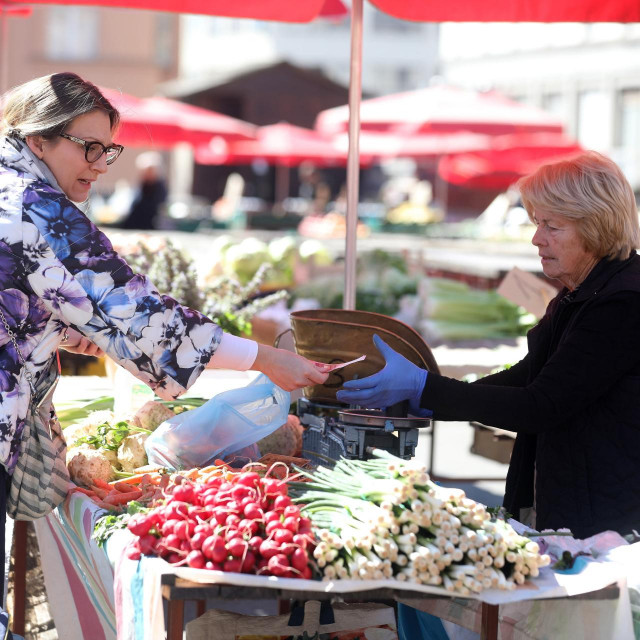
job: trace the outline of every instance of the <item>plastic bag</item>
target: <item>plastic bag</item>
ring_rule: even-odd
[[[145,449],[150,463],[176,469],[203,467],[213,463],[216,458],[223,458],[227,455],[249,446],[273,432],[287,421],[290,404],[290,394],[271,382],[263,373],[247,386],[219,393],[200,407],[177,415],[161,424],[145,441]]]

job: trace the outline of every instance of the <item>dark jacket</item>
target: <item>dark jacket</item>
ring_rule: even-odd
[[[135,229],[144,230],[157,228],[157,218],[160,212],[161,207],[166,200],[167,196],[167,189],[165,183],[161,178],[156,180],[142,182],[136,195],[132,203],[129,215],[121,224],[121,228],[128,229]]]
[[[520,508],[533,506],[534,468],[537,529],[569,527],[577,537],[586,537],[610,528],[624,534],[640,527],[640,257],[634,252],[628,260],[601,260],[577,290],[571,294],[565,289],[549,304],[545,316],[528,334],[528,355],[510,369],[469,384],[430,373],[422,397],[422,406],[433,409],[435,420],[476,420],[485,424],[514,431],[517,435],[508,474],[504,507],[518,518]]]

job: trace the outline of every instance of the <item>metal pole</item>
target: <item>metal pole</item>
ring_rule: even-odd
[[[8,38],[8,31],[7,12],[0,4],[0,87],[0,95],[4,94],[8,87],[8,59],[9,55]]]
[[[347,201],[346,224],[345,257],[345,286],[343,308],[351,310],[355,309],[356,280],[356,267],[357,251],[356,247],[357,235],[359,191],[359,172],[360,168],[359,151],[360,107],[362,79],[363,2],[364,0],[353,0],[351,12],[351,44],[350,67],[349,106],[349,140],[347,166]]]

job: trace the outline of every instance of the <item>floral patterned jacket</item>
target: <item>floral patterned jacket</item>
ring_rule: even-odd
[[[96,344],[118,363],[148,385],[162,398],[171,399],[180,395],[195,381],[215,351],[222,337],[222,330],[208,318],[159,293],[145,275],[137,275],[115,251],[106,236],[70,201],[56,187],[55,180],[44,164],[32,155],[24,143],[12,138],[0,138],[0,306],[16,339],[27,367],[36,380],[51,364],[66,327],[72,327]],[[0,461],[11,473],[17,460],[19,440],[28,411],[31,393],[24,369],[4,326],[0,321]]]

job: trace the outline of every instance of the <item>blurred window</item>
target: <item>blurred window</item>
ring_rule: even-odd
[[[48,59],[53,60],[76,61],[93,60],[98,56],[100,44],[100,25],[98,8],[92,7],[58,6],[48,7],[49,15],[46,22],[45,43],[45,53]]]
[[[620,123],[618,131],[618,145],[623,148],[636,150],[640,149],[640,89],[623,90],[620,95]]]
[[[373,27],[375,31],[400,32],[415,32],[421,30],[421,25],[415,22],[412,22],[395,18],[379,10],[375,10],[373,16]]]
[[[396,78],[397,90],[404,91],[412,88],[412,75],[411,70],[407,67],[398,67],[396,70]]]
[[[612,120],[611,103],[609,95],[603,91],[595,90],[590,90],[579,93],[578,110],[578,119],[577,136],[580,143],[587,149],[606,151],[611,147],[612,139]]]
[[[550,93],[543,95],[541,107],[547,112],[556,116],[562,120],[566,120],[566,100],[564,95],[560,93]]]
[[[154,40],[154,55],[156,64],[162,68],[170,68],[175,58],[174,40],[173,36],[174,24],[174,16],[166,13],[160,13],[155,16],[156,22],[156,32]]]

